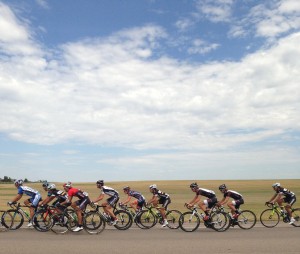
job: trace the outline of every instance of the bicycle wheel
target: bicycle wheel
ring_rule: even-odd
[[[138,220],[142,227],[141,228],[145,229],[149,229],[153,227],[157,224],[157,219],[155,215],[149,210],[142,210],[138,216]]]
[[[115,211],[115,216],[117,217],[118,221],[116,225],[114,225],[114,227],[120,230],[126,230],[131,227],[132,223],[133,223],[132,218],[132,216],[127,212],[123,210],[117,210],[119,211]]]
[[[228,214],[224,212],[214,212],[210,214],[210,220],[206,222],[209,226],[211,228],[215,230],[215,231],[222,232],[226,231],[229,227],[230,226],[229,221]]]
[[[102,216],[97,212],[96,211],[93,211],[86,213],[83,219],[83,225],[85,230],[90,234],[98,234],[102,232],[105,228],[106,224],[106,222]]]
[[[59,214],[55,214],[51,215],[51,225],[52,223],[51,231],[57,234],[63,234],[67,233],[69,229],[68,222],[68,218],[67,214],[63,213]]]
[[[272,228],[279,224],[279,220],[280,222],[280,217],[279,213],[275,210],[271,209],[267,209],[263,211],[260,216],[260,221],[262,224],[264,226],[268,228]]]
[[[32,219],[34,228],[38,231],[42,232],[46,232],[50,230],[53,225],[52,226],[52,221],[50,216],[48,212],[44,211],[40,210],[42,211],[37,211],[34,215]]]
[[[292,213],[293,217],[295,220],[295,221],[292,225],[296,227],[300,227],[300,208],[294,208],[296,209],[292,209]]]
[[[239,215],[237,219],[237,223],[240,228],[245,229],[249,229],[253,228],[256,223],[256,216],[252,211],[248,210],[243,210]]]
[[[3,213],[1,217],[0,226],[0,232],[3,232],[9,230],[13,223],[13,220],[11,216],[9,215],[11,214],[6,215],[9,216],[10,216],[10,220],[9,221],[9,217],[6,218],[6,224],[4,224],[4,219],[3,217],[4,213]],[[5,211],[1,211],[3,212]]]
[[[5,212],[2,217],[2,222],[4,226],[11,229],[12,230],[16,230],[20,228],[23,224],[24,222],[24,218],[22,214],[17,210],[14,210],[12,209]]]
[[[166,218],[168,222],[167,227],[171,229],[178,229],[179,227],[179,221],[180,217],[182,214],[180,211],[176,210],[169,210],[166,214]]]
[[[192,232],[196,230],[199,227],[200,223],[200,219],[198,215],[196,214],[192,214],[194,213],[189,211],[182,214],[179,219],[179,225],[182,230],[186,232]]]

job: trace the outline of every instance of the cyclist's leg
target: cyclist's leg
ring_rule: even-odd
[[[79,200],[76,201],[71,204],[71,206],[75,211],[77,215],[78,221],[78,227],[82,227],[83,223],[82,216],[82,210],[80,209],[80,205],[81,201]]]
[[[293,204],[296,202],[296,196],[295,196],[291,198],[290,199],[286,198],[284,200],[287,204],[286,203],[285,208],[290,218],[293,218],[292,211],[291,209]]]

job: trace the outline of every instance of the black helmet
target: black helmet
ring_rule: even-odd
[[[42,187],[45,187],[43,188],[48,187],[49,183],[46,181],[44,181],[42,185]]]
[[[198,186],[198,185],[195,181],[195,183],[190,184],[190,188],[197,188]]]
[[[223,184],[219,186],[219,190],[222,190],[227,189],[227,186],[224,184]]]
[[[104,180],[99,180],[95,183],[98,185],[99,185],[103,186],[104,184]]]
[[[130,187],[128,186],[126,186],[122,188],[124,189],[122,190],[126,191],[130,190]]]

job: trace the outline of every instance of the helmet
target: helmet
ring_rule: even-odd
[[[52,190],[56,189],[56,188],[55,184],[51,184],[51,183],[47,185],[47,190]]]
[[[16,186],[19,186],[23,184],[23,180],[21,179],[17,179],[19,180],[15,180],[14,183]]]
[[[95,183],[98,185],[99,185],[103,186],[104,184],[104,180],[99,180]]]
[[[198,186],[198,185],[195,181],[195,183],[190,184],[190,188],[197,188]]]
[[[44,181],[42,185],[42,187],[48,187],[49,183],[46,181]]]
[[[148,187],[151,189],[157,189],[157,185],[155,184],[153,184]]]
[[[130,187],[128,186],[126,186],[124,187],[123,188],[124,191],[129,191],[130,189]]]
[[[276,183],[272,184],[272,186],[273,188],[282,186],[279,184],[281,183]]]
[[[64,189],[65,187],[68,188],[72,187],[72,183],[70,182],[68,182],[63,185]]]
[[[219,186],[219,190],[222,190],[227,189],[227,186],[224,184],[223,184]]]

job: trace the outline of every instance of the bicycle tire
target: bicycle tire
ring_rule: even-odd
[[[143,229],[149,229],[155,226],[157,223],[158,222],[156,217],[154,213],[152,211],[148,210],[142,210],[139,215],[138,220],[139,218],[139,224],[141,224]]]
[[[116,225],[113,226],[119,230],[126,230],[132,226],[133,220],[132,222],[132,217],[130,213],[123,210],[119,210],[115,211],[115,216],[117,217],[118,221]]]
[[[296,209],[292,209],[292,213],[293,217],[295,220],[296,221],[292,224],[290,225],[293,225],[295,227],[300,227],[300,208],[294,208]]]
[[[260,217],[260,221],[262,225],[268,228],[272,228],[278,225],[279,221],[280,221],[280,217],[279,213],[275,210],[271,209],[266,209],[261,213]]]
[[[141,229],[149,229],[145,227],[140,223],[141,218],[140,220],[140,216],[142,211],[140,211],[134,216],[136,217],[132,217],[133,219],[133,220],[137,226]]]
[[[179,225],[182,230],[186,232],[193,232],[198,229],[198,228],[200,225],[200,218],[197,214],[193,214],[193,212],[189,211],[186,212],[181,214],[179,221]]]
[[[46,232],[50,230],[53,225],[52,224],[51,216],[50,216],[49,212],[40,210],[42,211],[37,211],[34,215],[32,219],[33,223],[33,226],[37,231],[42,232]]]
[[[178,229],[179,227],[179,221],[180,217],[182,214],[180,211],[176,210],[169,210],[166,214],[166,218],[168,222],[167,227],[171,229]]]
[[[205,223],[209,223],[209,227],[218,232],[222,232],[227,231],[230,226],[230,222],[229,224],[230,218],[229,219],[228,214],[225,212],[214,212],[210,214],[210,220],[207,222]]]
[[[2,220],[3,225],[11,230],[16,230],[18,229],[23,225],[24,221],[24,217],[19,211],[14,209],[9,209],[11,210],[7,210],[2,216],[3,219]]]
[[[52,226],[51,227],[51,231],[57,234],[63,234],[67,233],[70,229],[68,223],[68,218],[67,214],[63,213],[59,214],[55,214],[51,215],[51,222]]]
[[[0,211],[4,213],[1,216],[0,228],[0,232],[8,231],[12,225],[13,224],[13,220],[11,216],[10,221],[8,216],[6,219],[6,224],[3,223],[4,220],[3,217],[5,211]],[[10,215],[9,213],[7,216]]]
[[[87,213],[86,213],[83,218],[83,226],[86,232],[87,232],[90,234],[98,234],[100,233],[104,230],[106,226],[106,222],[102,215],[100,214],[96,211],[91,211]]]
[[[257,219],[255,213],[249,210],[242,210],[237,219],[237,225],[242,229],[248,230],[254,227],[256,223]]]

